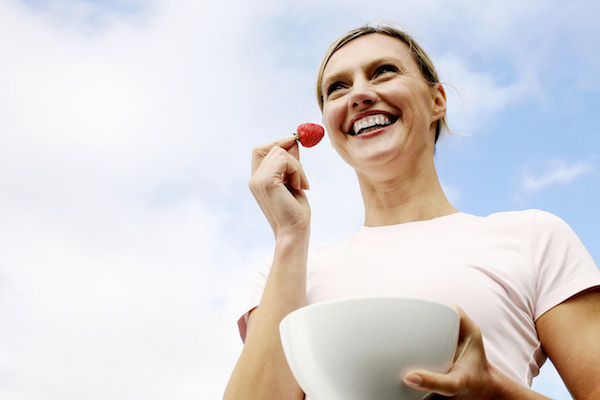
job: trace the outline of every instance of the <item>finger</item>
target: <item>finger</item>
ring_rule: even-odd
[[[310,189],[306,175],[299,161],[292,155],[288,153],[288,157],[290,157],[285,164],[285,170],[283,174],[289,185],[295,190],[306,189]]]
[[[269,153],[274,147],[278,147],[282,148],[286,150],[291,149],[295,146],[297,149],[295,138],[293,135],[254,148],[252,152],[252,162],[251,169],[252,173],[254,173],[262,161]],[[294,158],[299,159],[299,157],[297,156]]]
[[[463,357],[466,351],[471,347],[481,348],[481,352],[485,354],[483,348],[481,331],[479,327],[460,307],[453,305],[459,314],[460,318],[459,336],[459,340],[454,360],[455,362]]]
[[[298,143],[295,139],[294,141],[290,147],[286,149],[288,152],[298,160],[300,159],[299,148]]]
[[[442,396],[453,397],[460,393],[460,391],[465,387],[463,374],[459,372],[453,372],[446,374],[441,374],[428,371],[417,370],[410,372],[404,376],[403,381],[406,385],[419,390],[427,391],[442,395]]]
[[[273,147],[264,159],[259,168],[261,171],[265,170],[267,175],[279,182],[287,184],[290,187],[296,190],[305,189],[309,189],[308,181],[304,171],[299,161],[290,153],[280,147]]]
[[[456,309],[459,314],[460,318],[460,335],[464,337],[480,333],[477,325],[458,305],[451,306]]]

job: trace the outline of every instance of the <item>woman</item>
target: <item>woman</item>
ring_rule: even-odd
[[[575,399],[600,399],[600,273],[574,233],[557,217],[535,210],[478,217],[458,212],[444,196],[433,163],[434,147],[446,114],[446,95],[428,56],[409,36],[391,26],[364,27],[348,33],[332,45],[322,62],[317,84],[318,99],[331,143],[343,159],[356,171],[365,207],[365,226],[348,240],[329,248],[309,251],[310,211],[304,191],[310,187],[298,159],[298,148],[292,136],[254,149],[250,187],[273,230],[276,240],[273,261],[259,282],[251,312],[239,321],[245,345],[225,393],[224,399],[304,399],[304,395],[288,368],[281,348],[278,326],[284,315],[307,304],[340,297],[367,295],[415,295],[457,304],[461,319],[459,346],[453,367],[446,375],[417,370],[402,377],[407,385],[454,399],[544,399],[528,387],[545,359],[549,355]]]

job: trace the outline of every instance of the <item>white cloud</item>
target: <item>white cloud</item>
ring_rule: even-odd
[[[465,59],[449,54],[438,58],[438,69],[444,72],[443,79],[446,83],[446,90],[448,98],[448,119],[451,129],[460,132],[468,132],[475,129],[480,130],[489,120],[507,107],[516,105],[539,95],[539,85],[535,71],[531,68],[519,72],[513,81],[506,83],[497,82],[492,73],[475,70],[465,63]]]
[[[14,399],[94,399],[142,397],[149,399],[219,398],[241,347],[234,324],[247,298],[259,264],[269,253],[271,234],[246,188],[250,147],[288,134],[300,122],[320,119],[312,94],[315,69],[323,50],[336,35],[379,14],[407,22],[432,45],[440,32],[461,32],[501,50],[511,47],[496,38],[507,29],[492,19],[477,20],[487,7],[464,4],[456,9],[437,2],[385,2],[380,5],[313,2],[305,3],[224,1],[220,2],[173,1],[133,2],[130,11],[114,11],[107,2],[53,1],[50,6],[33,11],[20,1],[0,1],[0,140],[0,326],[0,397]],[[312,185],[314,244],[326,244],[339,239],[361,223],[362,204],[353,172],[343,164],[328,145],[303,152],[302,158]],[[489,73],[479,70],[451,47],[439,52],[439,67],[464,97],[468,113],[480,121],[536,92],[535,71],[526,69],[511,80],[501,83]],[[501,17],[506,24],[521,18],[524,6],[512,7]],[[451,28],[462,18],[478,21],[465,31]],[[460,199],[458,189],[447,185],[450,198]],[[343,17],[331,22],[332,12],[343,12]],[[398,10],[396,15],[388,15],[391,3]]]
[[[252,115],[247,104],[267,97],[250,83],[243,87],[256,95],[242,102],[224,103],[241,80],[248,80],[253,71],[241,69],[241,44],[236,39],[247,27],[221,7],[204,10],[202,3],[166,3],[143,24],[127,24],[117,19],[95,32],[81,32],[75,27],[59,28],[45,12],[33,15],[17,4],[2,3],[0,28],[5,62],[0,66],[1,112],[0,181],[4,192],[0,200],[1,285],[0,310],[1,332],[0,397],[45,399],[106,398],[219,398],[240,347],[234,324],[245,302],[259,262],[268,254],[258,240],[241,246],[232,239],[238,236],[235,216],[215,215],[220,197],[241,176],[247,176],[248,142],[235,143]],[[222,14],[237,29],[218,29]],[[181,193],[169,193],[185,185],[190,189]]]
[[[538,174],[534,174],[527,171],[523,173],[521,186],[523,190],[528,193],[536,192],[549,186],[557,184],[568,184],[595,168],[594,164],[590,159],[569,165],[564,160],[558,159],[550,162],[547,166],[544,171]]]
[[[168,209],[134,208],[112,204],[86,204],[87,212],[97,212],[104,206],[103,214],[81,220],[64,215],[33,221],[25,211],[1,218],[13,229],[2,231],[0,237],[3,247],[2,268],[2,295],[0,299],[0,317],[3,325],[0,370],[9,372],[9,380],[0,385],[2,395],[14,394],[16,398],[64,399],[85,397],[89,399],[122,398],[141,395],[147,398],[170,398],[177,393],[180,398],[215,398],[223,388],[240,348],[235,322],[246,302],[260,262],[267,256],[269,250],[258,248],[241,254],[235,241],[228,242],[218,233],[235,227],[225,226],[200,203],[193,202]]]

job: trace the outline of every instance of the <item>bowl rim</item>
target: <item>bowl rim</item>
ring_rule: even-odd
[[[460,316],[456,308],[449,304],[435,299],[425,297],[411,296],[379,295],[365,295],[363,296],[353,296],[321,301],[303,306],[287,314],[282,320],[280,324],[290,315],[318,308],[326,307],[341,303],[350,303],[367,301],[371,301],[375,302],[380,301],[410,301],[418,303],[435,305],[447,310],[451,310],[460,320]]]

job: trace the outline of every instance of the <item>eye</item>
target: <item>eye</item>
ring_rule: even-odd
[[[375,71],[374,75],[375,77],[388,73],[395,73],[399,72],[399,69],[395,66],[386,64],[378,67]]]
[[[329,95],[338,90],[340,90],[346,87],[347,86],[343,83],[338,81],[339,82],[334,82],[330,84],[327,88],[327,95]]]

